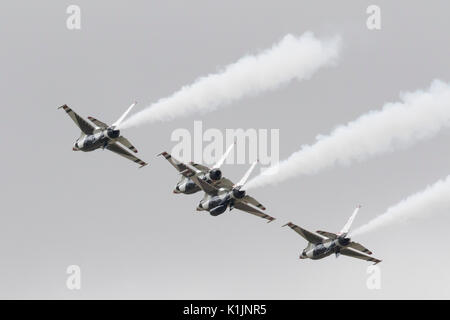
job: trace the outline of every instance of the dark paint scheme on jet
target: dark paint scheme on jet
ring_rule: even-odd
[[[127,110],[114,124],[110,126],[92,117],[88,118],[93,124],[81,117],[79,115],[66,105],[61,106],[66,112],[73,121],[81,130],[81,136],[77,139],[71,150],[89,152],[98,149],[107,149],[132,161],[141,165],[141,167],[147,165],[147,163],[138,158],[120,146],[119,143],[123,145],[135,153],[137,153],[137,150],[125,137],[121,136],[121,133],[118,127],[135,104],[134,102]]]
[[[382,261],[381,260],[371,257],[372,252],[359,243],[353,242],[348,234],[351,226],[361,206],[358,206],[341,231],[337,234],[324,231],[318,231],[314,233],[300,227],[290,222],[284,226],[288,226],[296,232],[306,240],[308,241],[308,245],[300,254],[299,259],[311,259],[316,260],[321,259],[333,254],[337,257],[342,254],[351,257],[373,262],[376,264]]]

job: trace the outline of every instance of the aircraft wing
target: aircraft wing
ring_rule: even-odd
[[[336,239],[338,236],[336,234],[324,231],[322,231],[319,230],[315,232],[317,233],[328,238],[332,239]]]
[[[234,206],[235,208],[246,212],[260,217],[265,219],[269,220],[268,222],[275,220],[275,218],[260,211],[242,202],[238,201],[234,204]]]
[[[119,138],[117,138],[117,141],[135,153],[139,152],[138,151],[129,141],[129,140],[122,136],[119,136]]]
[[[340,250],[340,254],[355,258],[364,260],[374,262],[374,265],[382,261],[377,259],[362,253],[355,250],[347,247],[348,248],[343,248]]]
[[[107,149],[128,159],[132,161],[141,165],[141,167],[142,167],[148,164],[147,163],[136,157],[115,143],[111,143],[107,145],[106,148]]]
[[[300,227],[290,222],[286,224],[288,226],[309,242],[315,244],[322,243],[325,238],[319,235],[315,234]]]
[[[179,161],[175,158],[171,156],[172,155],[166,152],[162,152],[162,153],[158,155],[163,155],[168,162],[184,176],[186,177],[190,177],[196,173],[194,172],[193,172],[183,163]]]
[[[91,124],[81,117],[70,108],[66,105],[61,106],[57,109],[63,108],[73,121],[80,129],[81,131],[87,135],[93,134],[95,127],[91,125]]]
[[[206,173],[210,171],[210,168],[207,167],[203,165],[192,162],[190,162],[190,164],[200,171],[204,173]]]
[[[90,117],[87,118],[97,126],[103,129],[105,129],[109,126],[108,125],[97,119],[93,117],[88,116]]]
[[[361,251],[367,254],[371,255],[372,253],[372,252],[363,246],[359,243],[355,242],[349,242],[351,243],[347,246],[350,247],[356,250]]]
[[[246,195],[242,200],[243,202],[248,203],[254,206],[263,210],[266,210],[266,207],[265,207],[255,199],[252,197],[248,195]]]

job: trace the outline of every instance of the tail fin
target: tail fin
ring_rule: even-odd
[[[343,235],[348,234],[348,233],[355,218],[358,212],[361,207],[361,205],[358,205],[351,216],[350,217],[347,222],[342,229],[338,234],[339,235]]]
[[[112,124],[112,127],[116,127],[120,126],[120,125],[131,110],[136,104],[138,102],[134,102],[122,115],[117,121]]]
[[[256,165],[259,161],[260,160],[256,160],[251,166],[242,178],[234,187],[240,187],[244,186],[252,172]]]
[[[236,141],[234,141],[234,143],[230,145],[226,151],[223,155],[217,162],[213,167],[213,169],[217,169],[221,167],[224,162],[235,145],[236,143]]]

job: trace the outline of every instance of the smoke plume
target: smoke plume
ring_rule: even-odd
[[[157,121],[166,121],[185,116],[197,112],[203,113],[213,111],[220,107],[225,106],[245,96],[253,96],[268,90],[273,90],[295,79],[302,80],[310,78],[319,68],[334,64],[339,54],[341,41],[339,37],[326,40],[319,40],[311,32],[307,32],[299,37],[289,34],[284,37],[280,42],[265,50],[255,55],[248,55],[227,66],[217,73],[207,75],[196,80],[193,84],[185,86],[170,96],[160,100],[132,116],[122,124],[121,128],[136,126]]]
[[[437,134],[440,130],[450,125],[450,85],[435,79],[427,90],[420,90],[400,95],[400,102],[385,104],[381,110],[368,112],[348,124],[339,126],[328,135],[319,135],[316,139],[316,143],[312,145],[303,145],[300,150],[294,153],[288,158],[262,172],[248,183],[247,188],[253,188],[278,183],[303,174],[314,174],[321,170],[336,164],[347,165],[355,161],[361,161],[371,157],[391,151],[397,148],[403,148],[422,140],[430,138]]]
[[[439,213],[448,212],[450,208],[450,175],[445,178],[428,187],[424,190],[408,197],[392,207],[388,208],[386,212],[376,217],[366,224],[352,232],[352,236],[358,235],[379,229],[380,228],[389,225],[405,222],[415,217],[419,217],[429,215],[435,213]]]

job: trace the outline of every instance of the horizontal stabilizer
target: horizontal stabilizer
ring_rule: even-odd
[[[129,140],[122,136],[119,136],[117,139],[117,141],[135,153],[138,153],[138,150],[131,144]]]
[[[115,143],[111,143],[107,145],[106,148],[107,149],[117,154],[134,162],[140,165],[141,168],[147,165],[147,163],[136,157],[132,154]]]
[[[256,209],[242,202],[239,202],[239,201],[234,204],[234,208],[238,209],[243,211],[260,217],[268,220],[267,223],[271,222],[276,219],[275,218]]]
[[[254,198],[246,194],[242,200],[243,202],[248,203],[260,209],[265,210],[266,210],[266,207],[260,203]]]
[[[351,243],[347,246],[352,248],[354,249],[365,253],[371,255],[372,253],[372,252],[360,244],[356,242],[349,242]]]
[[[340,254],[343,255],[355,258],[372,262],[374,262],[374,265],[382,261],[380,260],[362,253],[351,248],[346,247],[348,248],[343,248],[340,250]]]

